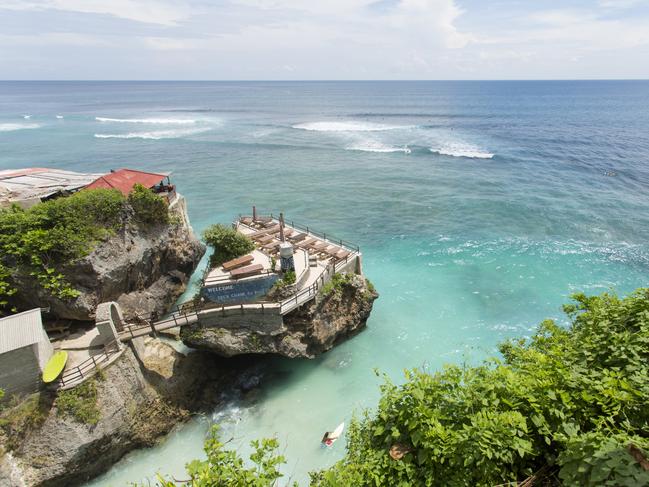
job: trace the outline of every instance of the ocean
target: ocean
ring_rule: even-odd
[[[561,307],[573,292],[599,293],[611,290],[623,294],[646,284],[649,267],[649,81],[506,81],[500,82],[0,82],[0,169],[41,166],[96,172],[123,167],[172,172],[171,180],[187,198],[191,221],[197,233],[214,221],[226,223],[255,205],[263,212],[284,212],[288,218],[361,245],[365,271],[380,293],[366,330],[315,360],[271,359],[259,389],[250,395],[226,397],[225,407],[176,429],[159,447],[133,452],[89,486],[118,486],[153,478],[157,470],[183,478],[183,464],[202,455],[202,444],[210,424],[218,421],[231,445],[247,455],[251,439],[276,435],[288,460],[283,472],[305,486],[308,471],[329,466],[344,454],[344,441],[327,450],[318,446],[323,432],[376,404],[383,373],[396,382],[403,381],[403,370],[415,367],[438,371],[445,363],[476,363],[497,353],[497,344],[506,338],[530,336],[541,319],[552,318],[565,322]]]

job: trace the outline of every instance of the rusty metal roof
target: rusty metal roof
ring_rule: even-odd
[[[47,339],[47,337],[42,324],[40,307],[3,318],[0,318],[0,354],[12,351]]]
[[[117,189],[127,196],[136,184],[140,184],[147,188],[151,188],[159,183],[170,174],[168,173],[153,173],[130,169],[124,168],[104,175],[98,178],[86,187],[87,189],[106,188]]]

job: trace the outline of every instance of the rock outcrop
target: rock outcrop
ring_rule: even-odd
[[[283,317],[283,326],[265,334],[260,326],[225,326],[198,324],[182,327],[181,338],[186,345],[199,349],[208,350],[225,357],[230,357],[243,354],[277,354],[292,358],[299,357],[312,358],[332,348],[335,344],[359,331],[365,326],[374,302],[378,295],[371,285],[360,275],[351,275],[336,286],[331,286],[313,300],[300,307]]]
[[[12,451],[0,452],[0,487],[37,486],[75,486],[105,471],[126,453],[134,449],[152,445],[177,424],[189,418],[191,412],[212,409],[217,400],[213,395],[241,375],[241,368],[231,364],[225,366],[212,354],[197,352],[185,356],[176,352],[173,348],[157,339],[137,339],[113,364],[106,368],[103,380],[97,380],[97,405],[101,416],[96,425],[85,424],[71,417],[58,414],[55,397],[49,397],[50,403],[44,416],[37,425],[27,426],[26,433],[10,438],[0,430],[0,439],[4,445],[12,445]]]
[[[170,209],[172,224],[142,227],[131,220],[127,221],[123,229],[109,239],[98,244],[88,256],[68,266],[63,272],[71,285],[81,293],[75,300],[65,301],[53,297],[26,277],[20,288],[31,292],[22,292],[15,298],[20,308],[50,307],[49,317],[82,321],[93,320],[95,307],[101,302],[116,301],[120,304],[127,320],[138,314],[147,320],[152,312],[162,315],[182,292],[205,251],[205,247],[195,236],[188,220],[184,198],[179,195]]]

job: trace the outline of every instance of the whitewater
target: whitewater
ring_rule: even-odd
[[[119,486],[152,479],[158,470],[184,479],[184,463],[202,456],[202,444],[211,423],[219,423],[230,445],[246,455],[252,439],[276,435],[288,460],[283,472],[306,486],[309,470],[324,468],[343,457],[344,441],[325,451],[318,446],[323,433],[377,403],[381,381],[375,369],[399,383],[406,367],[437,371],[446,363],[476,363],[497,353],[497,344],[506,338],[530,336],[539,322],[549,317],[565,322],[561,307],[573,292],[627,292],[646,283],[649,261],[649,203],[645,193],[649,174],[649,82],[596,81],[588,82],[370,82],[74,83],[0,83],[0,169],[43,165],[96,173],[118,167],[170,172],[172,183],[186,196],[191,222],[197,234],[213,222],[226,223],[255,204],[262,211],[284,211],[288,217],[361,245],[364,271],[380,293],[366,330],[315,360],[266,359],[259,371],[260,386],[252,392],[226,394],[223,406],[176,429],[161,445],[132,453],[87,486]]]

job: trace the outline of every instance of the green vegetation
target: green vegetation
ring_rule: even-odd
[[[34,394],[27,397],[14,397],[5,405],[0,413],[0,429],[6,438],[6,442],[5,446],[7,450],[15,450],[19,446],[22,439],[27,435],[29,431],[36,428],[41,425],[48,415],[49,408],[48,397],[41,394]]]
[[[649,485],[649,475],[627,451],[629,445],[644,451],[645,459],[649,449],[649,379],[649,290],[643,288],[625,299],[606,294],[597,297],[573,296],[575,303],[564,307],[572,322],[570,327],[564,328],[551,321],[544,321],[531,341],[511,341],[500,346],[504,361],[492,360],[479,367],[450,366],[432,375],[417,371],[408,372],[405,385],[384,384],[378,410],[354,422],[348,431],[348,452],[346,457],[329,470],[313,474],[312,482],[319,486],[356,485],[424,485],[434,479],[435,485],[456,486],[490,486],[523,479],[546,465],[556,467],[563,485],[618,486]],[[404,445],[408,453],[400,460],[393,460],[388,453],[394,444]]]
[[[327,283],[321,288],[321,293],[326,296],[332,293],[332,292],[340,294],[342,291],[345,285],[349,284],[353,278],[353,274],[341,273],[334,273],[331,280]]]
[[[296,280],[296,272],[291,270],[284,273],[281,280],[287,285],[291,285],[295,284]]]
[[[71,287],[60,270],[65,264],[87,255],[92,249],[95,243],[107,237],[120,225],[124,202],[124,198],[118,191],[99,189],[79,192],[69,197],[47,201],[25,210],[14,205],[10,208],[0,210],[0,305],[6,306],[18,289],[17,279],[21,276],[33,276],[40,286],[56,297],[63,299],[74,298],[79,293]]]
[[[276,439],[268,439],[250,442],[254,452],[249,456],[251,466],[247,466],[243,459],[234,451],[225,449],[225,444],[218,439],[218,428],[214,426],[210,436],[205,442],[204,450],[208,458],[204,461],[194,460],[185,467],[191,480],[187,482],[180,482],[159,476],[157,485],[161,487],[174,487],[178,485],[190,485],[194,487],[212,487],[217,486],[240,487],[264,487],[275,486],[282,475],[279,471],[279,467],[286,462],[284,457],[278,454],[279,445]]]
[[[415,370],[407,373],[405,384],[398,386],[386,379],[377,411],[368,411],[353,421],[347,432],[347,452],[344,458],[329,469],[311,474],[311,485],[320,487],[437,485],[451,487],[509,485],[543,469],[555,475],[553,485],[632,487],[649,484],[649,406],[649,289],[640,289],[623,300],[609,294],[593,297],[573,295],[574,303],[563,307],[571,320],[569,327],[563,327],[550,320],[544,321],[530,340],[509,341],[500,346],[503,359],[492,359],[477,367],[448,366],[440,372],[430,374]],[[254,467],[250,468],[233,452],[225,451],[215,435],[204,446],[209,460],[191,462],[187,468],[193,486],[233,485],[238,486],[276,486],[283,457],[277,455],[277,441],[269,440],[253,444],[256,451],[251,458]],[[160,486],[173,487],[173,482],[160,479]]]
[[[97,405],[98,395],[97,380],[103,380],[103,375],[88,379],[88,380],[82,384],[73,388],[59,392],[56,402],[57,410],[57,414],[61,416],[70,416],[79,422],[84,424],[93,425],[97,424],[101,416]]]
[[[167,201],[149,189],[140,184],[135,184],[132,191],[128,194],[128,202],[133,209],[135,220],[144,225],[168,224],[170,221]]]
[[[127,199],[118,190],[98,189],[81,191],[67,197],[62,197],[43,202],[25,210],[15,205],[7,209],[0,209],[0,308],[11,308],[11,297],[17,293],[26,278],[35,279],[40,287],[58,299],[73,299],[80,293],[71,286],[63,273],[65,266],[88,255],[98,243],[112,235],[125,225],[130,206],[133,212],[133,218],[140,223],[167,223],[169,219],[167,206],[164,200],[141,186],[137,185]]]
[[[375,294],[376,292],[375,286],[373,284],[370,280],[366,278],[365,280],[368,291],[372,294]]]
[[[272,295],[276,292],[284,289],[295,284],[296,280],[296,275],[294,271],[288,271],[283,274],[282,278],[277,280],[273,285],[271,289],[268,294]]]
[[[210,259],[210,265],[213,267],[218,266],[229,260],[242,256],[254,250],[255,246],[251,239],[231,228],[221,224],[214,224],[207,228],[203,233],[203,240],[214,249]]]

